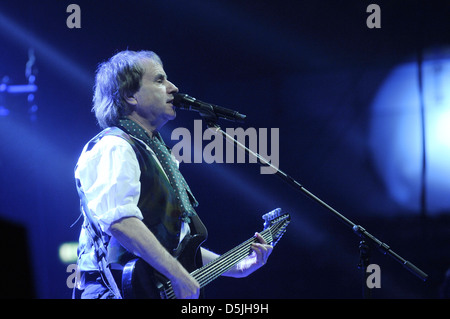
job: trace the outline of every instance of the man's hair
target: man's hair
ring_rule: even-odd
[[[138,52],[126,50],[116,54],[107,61],[100,64],[97,70],[95,80],[92,111],[94,112],[97,120],[101,128],[111,127],[117,124],[120,117],[128,116],[131,112],[130,106],[125,99],[131,96],[139,90],[144,72],[145,71],[143,61],[149,59],[162,65],[162,62],[158,55],[151,51],[138,51]]]

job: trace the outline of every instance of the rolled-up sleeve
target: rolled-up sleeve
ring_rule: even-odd
[[[106,136],[101,139],[92,149],[82,154],[79,159],[75,173],[75,177],[79,180],[87,200],[87,205],[93,216],[98,222],[103,231],[111,235],[109,230],[112,223],[124,217],[136,217],[142,220],[143,216],[137,205],[139,200],[140,192],[140,168],[134,151],[130,144],[121,138],[113,136]]]

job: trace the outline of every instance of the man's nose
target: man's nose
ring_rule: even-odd
[[[169,82],[168,91],[167,89],[168,93],[177,93],[179,90],[172,82],[168,81]]]

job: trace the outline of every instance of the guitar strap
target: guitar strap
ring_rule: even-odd
[[[79,180],[76,178],[76,187],[80,200],[80,208],[81,212],[84,217],[83,227],[87,230],[91,238],[96,256],[101,277],[107,287],[114,295],[114,299],[122,299],[120,291],[112,274],[110,266],[107,260],[107,246],[109,242],[109,236],[100,230],[100,226],[91,215],[89,208],[87,206],[87,201]],[[84,153],[92,144],[88,142],[83,151]],[[77,276],[78,280],[82,279]],[[78,256],[82,256],[80,252]],[[99,138],[99,134],[96,138]]]
[[[94,250],[96,253],[96,257],[98,264],[101,276],[107,287],[111,290],[114,295],[115,299],[122,299],[120,291],[115,281],[111,271],[110,264],[106,261],[107,253],[107,247],[109,240],[109,236],[100,231],[100,227],[94,220],[91,215],[86,203],[87,203],[84,193],[81,190],[81,185],[79,185],[79,180],[77,180],[77,187],[78,193],[80,197],[80,208],[85,218],[83,226],[89,233],[93,242]]]

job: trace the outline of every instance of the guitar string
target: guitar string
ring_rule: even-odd
[[[219,266],[225,262],[228,262],[229,259],[234,257],[238,251],[244,249],[244,251],[249,249],[251,243],[256,241],[256,237],[252,237],[246,241],[235,247],[229,251],[223,254],[218,258],[212,261],[208,264],[198,269],[192,273],[194,277],[202,274],[201,273],[210,269],[214,271],[214,267],[213,264],[216,264],[215,267]],[[261,232],[261,234],[265,240],[270,242],[271,238],[269,230],[264,230],[266,231]],[[250,253],[250,251],[247,252]]]
[[[229,252],[224,254],[222,258],[216,259],[218,265],[212,266],[208,266],[205,270],[201,268],[192,274],[199,281],[208,283],[219,276],[222,273],[226,271],[239,261],[249,255],[251,251],[249,251],[251,242],[255,242],[257,240],[253,237],[248,240],[242,244],[233,249]],[[279,232],[283,233],[288,223],[283,223],[279,222],[279,223],[275,225],[266,231],[261,232],[261,234],[266,241],[267,242],[273,242],[273,237],[281,238]],[[217,272],[219,269],[221,273],[217,274],[209,274],[209,272]],[[272,236],[272,233],[278,234],[276,236]],[[203,274],[197,274],[197,272],[203,272]]]
[[[235,264],[249,255],[251,251],[249,251],[252,242],[256,242],[256,238],[253,237],[232,249],[218,258],[205,265],[191,273],[194,278],[199,281],[200,286],[203,287],[235,265]],[[260,233],[266,242],[272,242],[274,237],[278,239],[276,242],[280,239],[286,228],[289,222],[285,216],[283,222],[279,221],[270,227],[261,232]],[[167,299],[172,299],[176,297],[170,282],[168,282],[168,286],[164,291]],[[278,234],[273,237],[272,233]]]
[[[240,245],[239,249],[235,249],[232,255],[227,256],[215,264],[213,267],[209,268],[205,271],[199,273],[198,276],[194,276],[199,282],[202,287],[204,286],[216,278],[221,274],[229,269],[242,259],[248,256],[251,251],[250,247],[252,242],[255,242],[255,238],[251,240],[246,242],[245,245]]]
[[[250,238],[250,239],[221,256],[226,257],[224,258],[216,259],[218,265],[211,266],[214,261],[198,269],[191,274],[196,278],[199,282],[201,287],[203,287],[226,271],[239,261],[249,255],[249,249],[251,243],[256,241],[255,237]],[[272,227],[260,233],[267,242],[271,242],[272,240],[271,232],[276,233],[278,238],[277,242],[281,238],[280,236],[284,233],[286,228],[289,221],[285,221],[285,223],[280,222]],[[171,299],[175,298],[175,294],[170,284],[170,289],[168,288],[165,290],[167,299]],[[198,272],[205,269],[207,270],[204,274],[197,274]],[[208,268],[201,269],[206,266]],[[198,278],[195,277],[196,273]],[[220,270],[220,272],[216,271]]]
[[[199,280],[201,287],[203,287],[210,282],[219,276],[224,272],[230,268],[240,260],[244,258],[249,255],[250,243],[257,240],[253,237],[248,240],[230,251],[221,256],[227,255],[232,252],[231,256],[227,256],[216,265],[210,269],[210,264],[204,265],[208,267],[205,278],[204,274],[195,279]],[[277,233],[278,242],[285,230],[289,221],[284,223],[280,223],[276,225],[270,229],[271,231],[275,228],[277,229],[272,232]],[[270,232],[264,232],[264,231],[260,233],[267,242],[272,242],[272,237]],[[174,292],[172,288],[170,291],[166,291],[167,298],[171,299],[175,298]],[[192,273],[193,274],[199,270],[202,270],[203,267]],[[221,271],[217,273],[218,269]],[[215,273],[211,272],[214,270]]]
[[[253,236],[252,238],[232,250],[230,256],[225,256],[227,253],[221,256],[226,257],[218,261],[216,266],[209,268],[201,274],[194,277],[201,282],[203,286],[207,284],[219,276],[230,268],[242,259],[248,256],[251,252],[250,247],[251,242],[256,242],[256,240]],[[286,228],[287,224],[279,223],[271,228],[267,233],[263,231],[261,234],[266,241],[267,242],[273,242],[273,237],[276,237],[280,238],[280,234],[284,233],[284,229]],[[276,233],[276,236],[272,236],[271,232],[272,233]],[[202,268],[198,269],[202,271]]]
[[[240,259],[242,259],[249,255],[248,249],[249,247],[249,242],[257,240],[254,237],[238,246],[242,246],[236,248],[241,248],[238,255],[235,256],[235,260],[228,261],[227,263],[222,262],[223,266],[218,274],[212,276],[200,278],[199,282],[200,282],[202,288],[204,286],[216,278],[221,274],[233,266]],[[276,225],[279,226],[276,231],[278,239],[279,240],[284,233],[288,223],[287,221],[284,225]],[[175,295],[173,289],[169,291],[166,290],[167,298],[170,299],[174,299]],[[270,236],[266,236],[265,240],[268,242],[271,242],[270,233],[267,234]],[[233,255],[237,254],[238,249],[232,249],[235,251]],[[219,270],[217,266],[212,270]]]
[[[221,255],[227,258],[222,259],[214,265],[210,263],[205,266],[209,266],[208,267],[206,272],[197,273],[197,276],[193,275],[196,280],[198,280],[200,287],[203,287],[216,278],[221,274],[233,266],[239,259],[244,258],[249,254],[250,244],[256,239],[252,238],[234,248],[240,248],[238,249],[233,249],[233,256],[227,256]],[[173,290],[172,288],[170,292],[166,292],[167,298],[172,299],[174,296]]]
[[[220,275],[221,272],[222,274],[222,270],[226,271],[227,268],[231,268],[234,264],[233,259],[230,261],[225,262],[218,264],[220,265],[215,265],[211,269],[207,269],[210,270],[204,274],[200,273],[200,276],[194,276],[195,279],[199,281],[200,287],[203,287]],[[248,253],[249,245],[247,245],[241,248],[242,251],[237,251],[238,255],[233,257],[238,260],[245,257]],[[171,299],[174,293],[172,288],[170,292],[166,292],[168,298]],[[219,271],[219,274],[217,274],[217,271]]]
[[[198,269],[191,274],[199,283],[201,287],[203,287],[213,280],[220,275],[220,272],[217,276],[217,272],[233,266],[234,260],[238,261],[239,259],[249,254],[248,250],[252,242],[256,239],[252,237],[245,242],[236,247],[224,254],[222,256]],[[166,288],[166,295],[168,299],[172,299],[174,297],[174,293],[172,287],[170,287],[170,291]],[[208,270],[205,272],[204,270]]]

